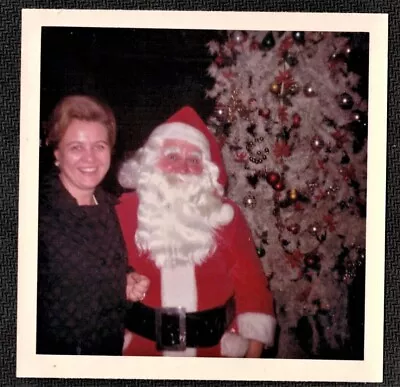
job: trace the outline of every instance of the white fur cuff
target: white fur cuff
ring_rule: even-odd
[[[124,353],[129,346],[132,340],[133,336],[133,335],[130,331],[126,330],[125,329],[124,340],[123,347],[123,351]]]
[[[248,349],[249,341],[245,338],[235,333],[230,332],[226,332],[222,337],[220,344],[221,346],[221,355],[228,357],[244,357]]]
[[[273,346],[274,342],[276,324],[276,320],[273,316],[265,314],[252,312],[246,312],[248,313],[239,314],[237,317],[237,321],[238,331],[240,335],[248,339],[252,340],[256,340],[264,343],[266,348]]]
[[[124,188],[129,189],[135,189],[137,185],[137,181],[138,175],[137,177],[139,167],[138,163],[134,157],[123,162],[118,172],[118,181],[120,185]]]

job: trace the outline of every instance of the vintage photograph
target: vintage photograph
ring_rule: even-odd
[[[371,173],[371,158],[384,164],[386,156],[370,144],[375,132],[385,133],[385,128],[377,128],[372,111],[383,98],[374,98],[371,82],[373,43],[378,41],[370,23],[370,29],[296,28],[285,22],[272,28],[215,27],[204,19],[204,28],[181,28],[178,23],[169,27],[109,25],[43,23],[39,29],[38,77],[26,93],[38,99],[24,102],[36,111],[29,123],[35,147],[36,166],[21,162],[21,174],[36,168],[37,201],[30,204],[36,216],[36,232],[29,236],[35,250],[29,250],[34,267],[32,316],[29,343],[34,359],[47,359],[51,376],[61,359],[115,361],[123,367],[130,361],[184,361],[193,358],[202,362],[218,358],[223,362],[254,359],[299,365],[299,361],[325,360],[358,370],[372,358],[365,352],[368,320],[367,285],[369,280],[383,288],[383,279],[379,275],[384,263],[384,245],[373,246],[367,235],[367,219],[376,171]],[[374,259],[379,268],[368,280],[366,273],[371,271],[370,250],[382,253]],[[385,80],[386,68],[376,75]],[[373,204],[384,211],[384,201]],[[192,378],[210,378],[195,373]],[[382,190],[375,197],[382,201]],[[291,380],[287,374],[279,380]],[[21,118],[21,140],[24,123]]]

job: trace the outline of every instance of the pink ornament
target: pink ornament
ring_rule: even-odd
[[[250,98],[248,102],[249,110],[251,111],[255,111],[257,108],[257,100],[254,98]]]
[[[238,151],[237,153],[236,151],[234,158],[236,162],[245,162],[248,158],[248,154],[244,151]]]

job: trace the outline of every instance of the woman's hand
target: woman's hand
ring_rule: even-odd
[[[150,283],[149,279],[147,277],[136,272],[132,272],[127,274],[126,297],[128,301],[134,302],[143,300],[149,287]]]
[[[249,340],[249,344],[247,352],[245,356],[245,357],[250,358],[260,358],[262,353],[264,344],[261,342],[254,340]]]

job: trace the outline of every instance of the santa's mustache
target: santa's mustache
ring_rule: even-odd
[[[156,194],[159,204],[165,203],[170,205],[178,200],[187,203],[192,203],[201,207],[205,204],[205,201],[210,202],[218,201],[215,196],[213,186],[211,180],[206,174],[200,175],[195,175],[161,172],[152,170],[144,173],[143,175],[144,179],[139,178],[139,184],[138,191],[144,190],[148,192],[151,191]]]

